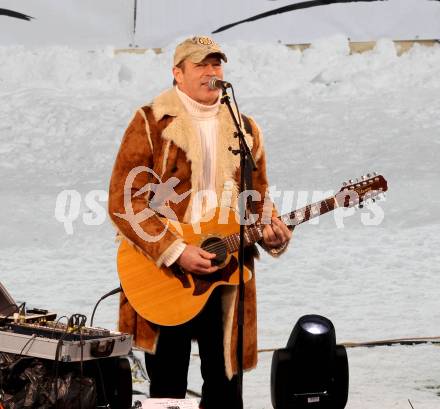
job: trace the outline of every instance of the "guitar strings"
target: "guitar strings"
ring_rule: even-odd
[[[225,244],[227,248],[227,242],[224,240],[226,239],[222,239],[220,243],[217,243],[211,244],[205,247],[202,247],[202,249],[209,252],[213,252],[216,250],[221,250],[224,246]]]
[[[232,235],[220,240],[220,242],[214,243],[202,248],[206,251],[212,252],[211,251],[215,252],[215,250],[222,250],[222,249],[224,246],[228,247],[228,240],[227,242],[228,237],[231,237],[231,241],[234,235]],[[229,242],[233,245],[234,245],[234,242]]]
[[[206,251],[213,252],[215,252],[215,250],[220,250],[222,249],[224,245],[228,246],[228,238],[231,238],[231,242],[229,242],[233,245],[235,244],[232,241],[234,239],[232,238],[238,234],[236,232],[235,234],[228,236],[220,240],[220,242],[217,242],[209,245],[205,247],[201,247]]]
[[[221,250],[224,246],[228,247],[229,242],[228,244],[227,238],[223,238],[225,239],[221,239],[220,242],[214,243],[202,248],[203,249],[206,251],[208,251]],[[234,236],[227,236],[232,238]],[[231,242],[232,245],[235,243]]]

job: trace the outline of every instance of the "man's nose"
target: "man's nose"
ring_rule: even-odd
[[[211,76],[215,76],[216,74],[216,70],[214,65],[208,64],[207,63],[206,69],[206,73]]]

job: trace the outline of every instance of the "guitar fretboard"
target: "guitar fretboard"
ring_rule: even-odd
[[[333,196],[324,200],[310,204],[304,207],[278,217],[281,221],[282,220],[292,231],[294,227],[311,219],[317,217],[335,209],[338,205],[335,196]],[[263,231],[265,224],[259,224],[259,225],[246,228],[244,233],[245,241],[245,246],[249,246],[257,242],[263,238]],[[227,248],[228,252],[234,252],[238,250],[239,246],[239,233],[234,234],[226,237],[223,240]]]
[[[292,226],[292,230],[295,226],[314,218],[333,210],[337,207],[337,202],[335,197],[331,197],[316,203],[311,204],[287,214],[283,215],[279,217],[287,226]]]

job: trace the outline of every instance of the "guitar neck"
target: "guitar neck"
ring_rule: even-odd
[[[292,230],[295,226],[305,222],[313,218],[317,217],[333,210],[338,207],[336,199],[337,197],[333,196],[324,200],[317,202],[311,204],[287,214],[277,217],[282,221]]]
[[[337,201],[335,196],[333,196],[324,200],[310,204],[304,207],[278,217],[282,221],[286,224],[289,229],[293,230],[295,226],[305,222],[313,218],[324,214],[333,210],[338,206]],[[263,234],[264,224],[259,224],[259,225],[246,228],[244,233],[245,239],[245,246],[251,245],[257,242],[263,238]],[[239,247],[239,233],[234,234],[224,238],[229,252],[237,251]]]

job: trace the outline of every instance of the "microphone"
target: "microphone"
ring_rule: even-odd
[[[214,76],[213,78],[212,76],[208,83],[208,87],[212,90],[219,89],[223,90],[232,87],[231,83],[221,80]]]

